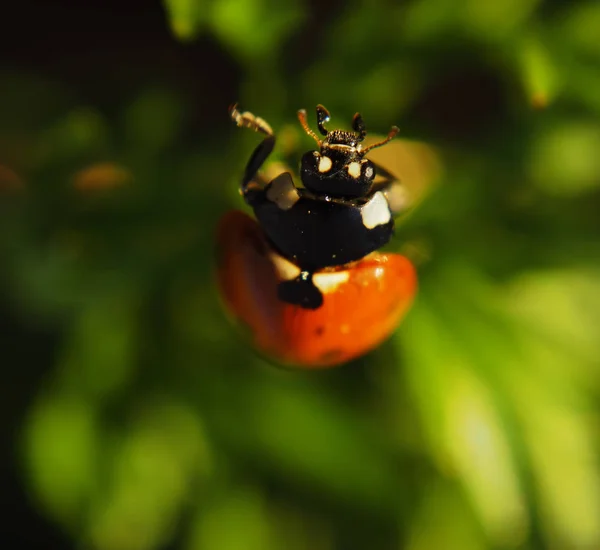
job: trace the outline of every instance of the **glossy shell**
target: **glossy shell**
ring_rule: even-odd
[[[266,240],[260,227],[254,219],[241,212],[233,211],[223,216],[217,231],[217,251],[218,257],[217,276],[222,300],[234,319],[248,327],[254,344],[260,352],[285,365],[312,368],[328,367],[344,363],[373,349],[391,334],[410,306],[416,291],[417,282],[414,268],[408,259],[396,254],[374,253],[354,264],[315,273],[313,280],[324,294],[324,304],[316,310],[309,310],[280,301],[277,296],[277,284],[292,277],[297,268],[274,251]]]

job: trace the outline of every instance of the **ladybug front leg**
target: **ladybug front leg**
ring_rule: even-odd
[[[404,186],[397,178],[397,177],[378,164],[371,161],[375,167],[376,175],[384,178],[374,183],[370,190],[370,195],[380,190],[387,199],[392,215],[396,216],[406,210],[408,203],[408,198],[406,190]]]
[[[258,171],[272,151],[275,145],[275,137],[272,129],[268,123],[261,118],[256,116],[249,112],[241,112],[237,109],[237,105],[233,105],[230,109],[230,115],[232,119],[238,126],[249,128],[266,136],[260,144],[256,147],[249,160],[246,166],[240,189],[245,199],[249,204],[253,203],[257,193],[262,193],[262,187],[255,183]]]

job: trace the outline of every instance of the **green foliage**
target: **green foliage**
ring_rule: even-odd
[[[421,285],[415,306],[390,342],[351,365],[323,373],[285,372],[257,357],[229,325],[221,311],[212,277],[213,231],[219,217],[227,208],[241,208],[236,181],[258,137],[234,128],[223,110],[220,126],[210,129],[190,123],[191,102],[168,75],[121,100],[113,115],[76,100],[68,89],[25,71],[0,75],[0,147],[0,273],[3,296],[22,317],[60,333],[59,346],[26,414],[18,447],[23,481],[40,507],[80,545],[98,550],[207,549],[492,549],[509,548],[590,549],[600,547],[600,477],[597,429],[600,352],[600,47],[600,8],[596,2],[480,1],[421,0],[324,5],[315,13],[307,2],[165,0],[165,11],[175,37],[187,42],[207,36],[240,68],[238,98],[242,106],[266,118],[282,137],[276,160],[295,159],[310,143],[293,121],[296,108],[325,104],[340,125],[360,108],[369,127],[383,133],[397,122],[405,138],[424,140],[430,147],[413,150],[413,169],[390,144],[387,162],[398,163],[419,203],[399,224],[394,246],[416,261]]]
[[[304,8],[298,0],[291,0],[282,4],[272,0],[255,0],[251,2],[244,0],[164,0],[170,19],[171,27],[175,35],[183,40],[191,40],[203,31],[211,32],[238,57],[244,61],[264,63],[265,59],[271,59],[281,43],[304,19]]]

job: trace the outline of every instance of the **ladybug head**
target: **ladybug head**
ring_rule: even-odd
[[[367,132],[362,116],[357,112],[354,116],[352,122],[352,132],[338,129],[329,131],[325,128],[325,124],[330,120],[330,114],[324,106],[318,105],[316,109],[318,130],[325,137],[321,140],[317,135],[308,125],[305,110],[298,111],[298,115],[300,122],[306,133],[316,141],[319,147],[318,151],[310,151],[303,156],[301,164],[301,176],[304,186],[308,189],[319,194],[350,198],[366,196],[371,188],[375,175],[375,168],[372,162],[363,158],[368,151],[376,147],[383,145],[392,139],[400,131],[394,125],[385,139],[363,149],[362,144]]]
[[[330,114],[324,106],[318,105],[316,109],[317,117],[317,124],[319,131],[325,138],[321,141],[305,124],[305,115],[302,115],[303,111],[299,112],[300,120],[308,134],[317,140],[321,154],[333,153],[335,156],[351,158],[362,157],[363,153],[360,144],[364,139],[366,135],[366,128],[360,114],[356,113],[353,118],[352,125],[353,132],[336,129],[329,132],[325,127],[325,123],[330,120]]]

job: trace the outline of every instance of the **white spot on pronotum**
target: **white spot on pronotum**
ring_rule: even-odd
[[[266,195],[268,200],[275,203],[281,210],[288,210],[299,200],[300,196],[298,191],[294,184],[290,174],[288,172],[281,174],[271,182],[267,188]]]
[[[373,178],[373,169],[371,166],[367,166],[367,167],[365,170],[365,175],[366,179],[370,179]]]
[[[292,280],[299,276],[301,271],[300,268],[282,256],[275,252],[270,252],[270,258],[280,280],[285,281]]]
[[[367,229],[372,229],[377,226],[385,224],[389,222],[391,218],[391,212],[387,200],[381,191],[379,191],[361,208],[361,213],[363,224]]]
[[[340,285],[348,281],[349,277],[349,272],[345,270],[343,271],[326,272],[316,273],[313,277],[313,284],[324,294],[332,292]]]
[[[330,158],[326,156],[321,156],[318,167],[319,172],[322,173],[328,172],[331,168],[332,166],[332,162]]]
[[[350,176],[355,179],[359,177],[361,172],[361,170],[360,163],[356,162],[350,162],[347,167],[347,171]]]

